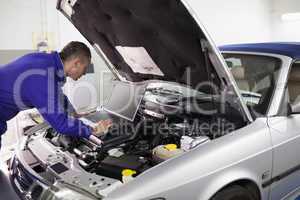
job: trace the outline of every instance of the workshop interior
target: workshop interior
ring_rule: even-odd
[[[0,13],[1,18],[0,47],[0,199],[25,200],[171,200],[183,199],[196,200],[300,200],[300,195],[300,108],[298,98],[300,92],[300,2],[296,0],[234,0],[226,1],[210,0],[119,0],[1,0]],[[67,112],[54,91],[58,91],[72,108],[72,113]],[[38,90],[26,93],[29,82]],[[38,105],[38,100],[50,106],[45,109]],[[56,70],[52,81],[49,68]],[[41,87],[48,82],[48,91]],[[52,82],[60,88],[50,88]],[[39,69],[28,76],[32,69]],[[69,50],[66,46],[74,44]],[[76,73],[81,74],[74,79]]]

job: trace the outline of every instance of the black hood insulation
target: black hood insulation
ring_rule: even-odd
[[[209,62],[209,69],[205,65],[205,56],[202,50],[200,40],[207,39],[198,25],[181,1],[177,0],[78,0],[73,7],[74,14],[71,17],[71,21],[80,32],[88,39],[91,44],[98,44],[104,53],[120,74],[128,80],[134,82],[153,79],[172,81],[195,86],[200,82],[212,80],[217,86],[221,85],[215,70]],[[128,64],[124,60],[115,46],[138,47],[144,47],[152,59],[164,75],[164,76],[134,72]],[[190,81],[186,80],[189,75]],[[212,79],[208,77],[211,74]]]

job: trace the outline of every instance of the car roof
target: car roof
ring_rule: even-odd
[[[264,53],[277,54],[286,56],[290,57],[294,59],[300,59],[300,42],[272,42],[268,43],[258,43],[238,44],[234,44],[221,46],[218,48],[222,51],[234,51],[253,52]]]

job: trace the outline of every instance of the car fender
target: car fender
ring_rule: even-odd
[[[209,199],[210,199],[216,194],[223,189],[232,184],[237,184],[242,181],[244,182],[248,182],[254,184],[258,188],[260,197],[262,197],[268,195],[268,191],[264,191],[264,190],[261,185],[261,179],[253,172],[249,169],[245,168],[234,167],[214,175],[213,176],[208,178],[206,183],[202,189],[201,187],[201,192],[197,198],[198,200]],[[263,199],[265,198],[260,198]]]

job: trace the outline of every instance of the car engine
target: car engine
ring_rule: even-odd
[[[167,90],[154,88],[146,91],[133,121],[129,121],[120,117],[110,114],[103,109],[86,117],[85,120],[96,122],[102,119],[110,119],[113,123],[108,132],[98,137],[103,141],[103,145],[100,147],[85,139],[79,139],[61,135],[51,128],[47,130],[45,136],[47,140],[57,147],[76,156],[79,164],[85,171],[106,177],[126,182],[126,176],[135,177],[154,166],[171,158],[181,155],[195,147],[221,136],[218,132],[220,132],[220,126],[226,126],[234,121],[234,127],[239,129],[243,124],[243,120],[238,120],[238,111],[226,104],[227,112],[230,108],[230,116],[218,112],[211,114],[205,114],[197,112],[191,105],[186,103],[189,99],[183,99],[179,93]],[[216,97],[212,105],[211,98],[199,98],[196,103],[206,109],[212,107],[218,109],[221,105]],[[204,124],[215,124],[215,126],[208,128],[200,128]]]

